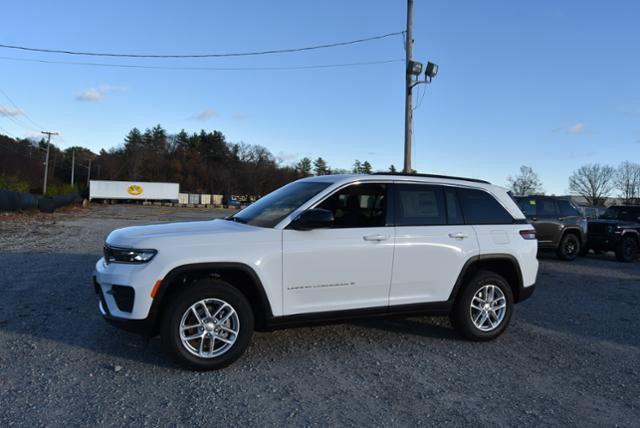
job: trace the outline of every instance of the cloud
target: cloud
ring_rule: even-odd
[[[566,129],[567,132],[575,135],[583,133],[585,129],[585,125],[584,124],[579,122],[574,125],[570,126]]]
[[[212,109],[208,109],[203,111],[192,117],[194,119],[202,121],[206,121],[210,119],[215,117],[219,117],[220,115],[218,112]]]
[[[276,157],[278,161],[282,163],[296,160],[300,157],[300,153],[296,153],[280,151],[277,155]]]
[[[100,102],[107,98],[108,94],[119,92],[123,92],[125,88],[121,86],[117,86],[104,84],[94,88],[89,88],[79,93],[76,97],[76,101],[89,102]]]
[[[237,120],[240,121],[245,120],[249,117],[244,113],[238,112],[235,112],[232,117],[233,120]]]
[[[15,108],[10,107],[0,106],[0,116],[7,117],[11,117],[20,116],[24,114],[22,110]]]

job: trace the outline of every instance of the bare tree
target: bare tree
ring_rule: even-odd
[[[581,167],[572,174],[569,179],[569,187],[572,193],[579,195],[585,198],[590,205],[595,206],[603,206],[609,196],[614,188],[614,180],[615,170],[612,166],[597,164],[588,164]]]
[[[620,195],[627,204],[635,203],[640,196],[640,164],[632,162],[626,161],[620,164],[616,171],[614,179],[615,186],[621,191]]]
[[[507,179],[511,190],[515,195],[524,196],[543,193],[542,184],[538,176],[530,166],[521,165],[519,174],[514,177],[510,175]]]

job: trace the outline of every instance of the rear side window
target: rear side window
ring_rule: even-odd
[[[536,202],[535,198],[518,198],[517,201],[518,205],[521,210],[525,215],[526,216],[535,216],[536,214]]]
[[[445,192],[445,197],[447,216],[447,223],[450,225],[460,225],[464,224],[464,219],[461,207],[458,198],[457,193],[454,189],[445,187],[444,194]]]
[[[506,210],[493,196],[486,192],[478,190],[468,189],[461,189],[458,192],[466,224],[480,225],[485,224],[513,224],[513,219]]]
[[[540,217],[556,217],[557,213],[555,201],[552,199],[542,198],[538,198],[536,203],[537,207],[537,215]]]
[[[445,205],[443,192],[441,187],[436,186],[413,184],[398,184],[396,188],[397,199],[395,204],[396,210],[396,224],[400,226],[441,225],[446,224]]]
[[[559,213],[560,216],[565,217],[580,216],[580,214],[574,206],[567,200],[559,200],[557,201]]]

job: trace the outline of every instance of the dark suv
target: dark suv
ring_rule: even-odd
[[[637,257],[640,243],[640,206],[611,206],[596,220],[589,221],[588,228],[589,249],[592,249],[595,253],[606,251],[615,251],[617,259],[628,263]]]
[[[527,218],[535,228],[540,250],[555,250],[559,258],[566,260],[574,260],[581,252],[586,243],[587,233],[587,222],[573,203],[567,199],[545,196],[514,197]]]

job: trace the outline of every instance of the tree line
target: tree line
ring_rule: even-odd
[[[239,142],[229,142],[221,131],[204,131],[189,133],[183,130],[175,134],[169,134],[161,125],[142,131],[134,127],[125,137],[122,145],[95,153],[84,147],[72,147],[62,150],[52,143],[50,147],[49,176],[49,195],[87,187],[88,178],[109,180],[179,182],[183,192],[261,196],[287,183],[306,176],[348,173],[372,173],[373,169],[369,162],[356,160],[351,170],[330,167],[327,161],[321,157],[314,160],[306,157],[292,165],[283,165],[266,147]],[[44,159],[47,145],[45,140],[14,139],[0,134],[0,188],[37,193],[41,191],[44,171]],[[75,157],[74,188],[70,184],[72,161]],[[396,170],[392,164],[390,170]]]
[[[610,197],[617,196],[626,204],[640,204],[640,164],[624,160],[618,167],[596,163],[584,165],[574,171],[569,178],[569,189],[572,194],[583,197],[590,206],[603,206]],[[507,180],[511,191],[516,195],[544,194],[541,180],[531,167],[523,165],[516,176],[510,176]]]

